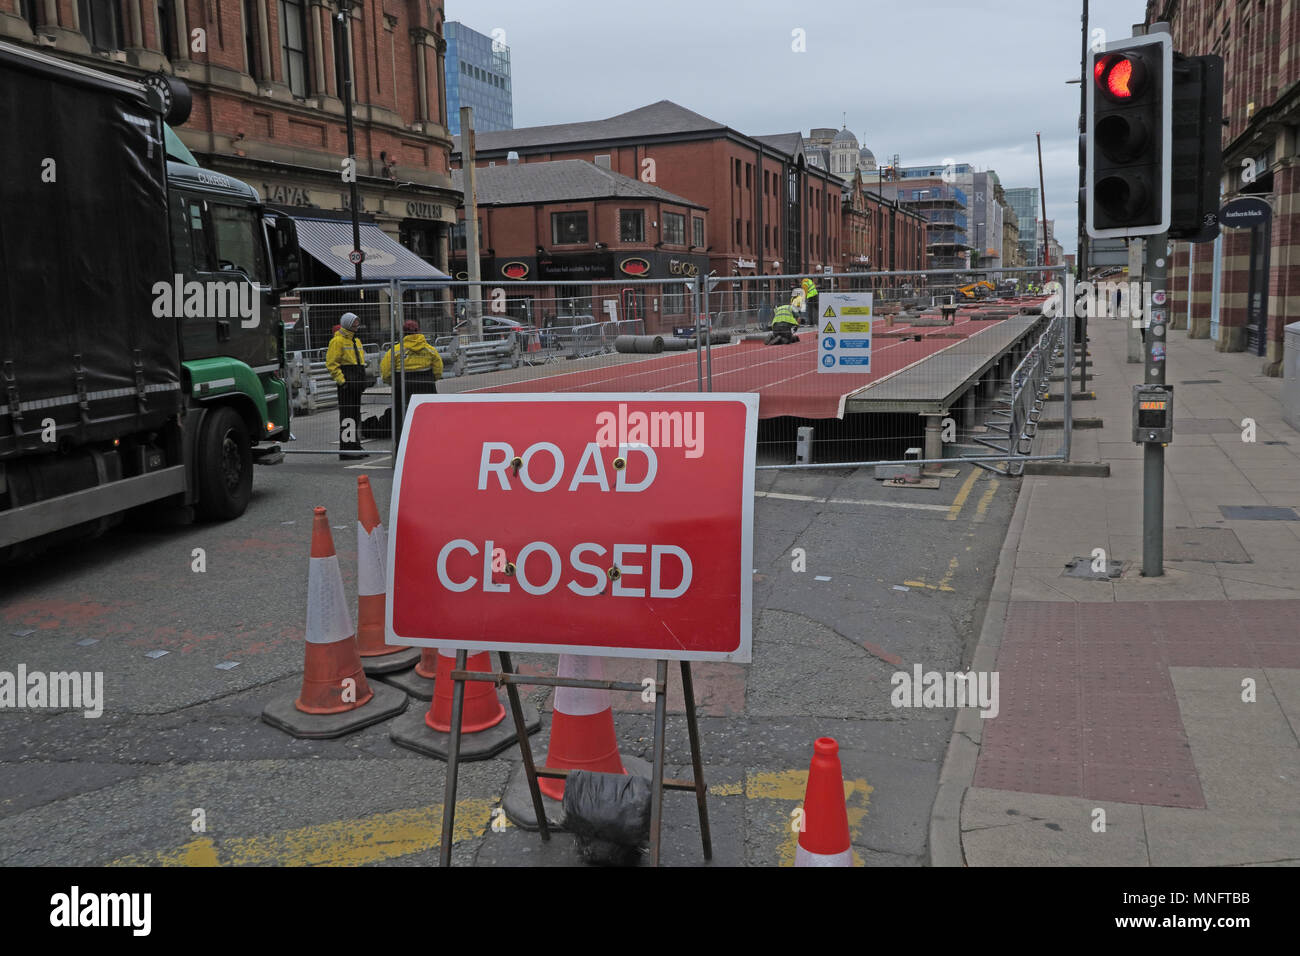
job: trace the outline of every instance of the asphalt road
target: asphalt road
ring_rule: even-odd
[[[0,709],[0,864],[213,863],[435,863],[445,764],[394,746],[384,723],[335,741],[296,741],[258,719],[267,702],[296,695],[302,667],[307,561],[313,505],[328,507],[348,591],[355,594],[355,477],[369,473],[385,515],[392,473],[379,456],[359,468],[318,457],[257,469],[253,504],[237,522],[156,530],[125,529],[5,571],[0,598],[0,670],[103,672],[103,716],[47,709]],[[840,742],[855,853],[867,865],[923,865],[930,810],[955,711],[892,707],[890,676],[919,662],[927,670],[957,670],[969,659],[1018,483],[965,469],[934,490],[884,487],[863,470],[822,472],[759,472],[756,506],[754,660],[751,665],[695,665],[716,864],[775,865],[793,860],[792,810],[800,804],[814,738],[828,734]],[[577,861],[572,838],[562,834],[545,846],[535,833],[489,825],[519,753],[508,751],[495,759],[461,766],[454,861],[483,865],[563,865]],[[665,803],[664,864],[693,865],[701,861],[694,802],[689,794],[669,793]],[[624,755],[651,757],[652,705],[617,693],[616,722]],[[678,681],[669,695],[668,772],[689,776],[689,752]],[[654,675],[650,662],[610,661],[607,675],[631,680]],[[543,711],[543,732],[531,739],[539,755],[545,752],[550,692],[536,687],[529,696]],[[554,657],[524,656],[521,669],[553,674]],[[805,552],[806,570],[794,570],[797,547]]]

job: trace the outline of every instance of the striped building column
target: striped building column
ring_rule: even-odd
[[[1169,329],[1186,329],[1188,301],[1187,292],[1187,276],[1190,244],[1185,242],[1172,242],[1173,253],[1167,275],[1167,284],[1169,291]]]
[[[1277,377],[1283,374],[1284,325],[1300,321],[1300,168],[1293,157],[1288,157],[1274,169],[1274,185],[1275,205],[1272,224],[1272,243],[1270,251],[1270,266],[1266,355],[1263,371],[1265,375]]]
[[[1249,289],[1250,229],[1231,228],[1225,230],[1221,272],[1220,295],[1220,330],[1216,350],[1223,352],[1235,352],[1244,350]]]
[[[1188,326],[1188,338],[1209,338],[1210,326],[1213,280],[1214,242],[1196,245],[1191,255],[1192,289],[1190,318]]]

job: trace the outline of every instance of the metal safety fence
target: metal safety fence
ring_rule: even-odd
[[[905,481],[915,479],[920,465],[970,460],[1007,474],[1018,474],[1027,460],[1063,458],[1069,452],[1070,388],[1062,410],[1052,411],[1049,382],[1062,363],[1072,363],[1065,319],[1056,320],[1043,281],[1064,275],[1063,267],[990,270],[940,270],[585,281],[399,282],[300,289],[284,311],[294,438],[285,451],[328,452],[338,450],[339,411],[335,384],[325,365],[326,350],[343,313],[355,312],[362,320],[361,342],[370,382],[362,397],[361,439],[367,451],[388,451],[400,413],[392,407],[404,372],[399,361],[386,381],[381,374],[382,357],[406,334],[421,334],[436,348],[444,365],[439,392],[754,392],[760,394],[760,467],[824,467],[849,464],[892,464]],[[787,335],[773,336],[773,323],[785,306],[796,322]],[[804,279],[811,279],[818,295],[807,295]]]

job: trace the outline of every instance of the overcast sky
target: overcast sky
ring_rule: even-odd
[[[897,153],[903,165],[939,163],[948,158],[997,171],[1004,187],[1039,185],[1035,133],[1041,131],[1048,218],[1056,220],[1055,235],[1069,253],[1076,247],[1078,85],[1065,82],[1079,75],[1081,4],[1078,0],[802,0],[445,0],[445,17],[488,35],[500,27],[511,50],[515,125],[519,127],[600,119],[666,98],[750,136],[847,125],[880,161]],[[1110,39],[1126,37],[1143,18],[1144,0],[1090,0],[1090,28],[1105,30]],[[807,52],[792,52],[794,30],[805,30]]]

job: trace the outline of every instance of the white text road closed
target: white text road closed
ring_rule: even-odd
[[[408,416],[396,473],[389,521],[388,642],[392,644],[744,662],[750,659],[753,473],[758,401],[756,395],[654,396],[586,395],[465,395],[420,397]]]
[[[843,372],[863,374],[871,372],[871,343],[872,293],[822,293],[819,297],[817,368],[819,372]]]

